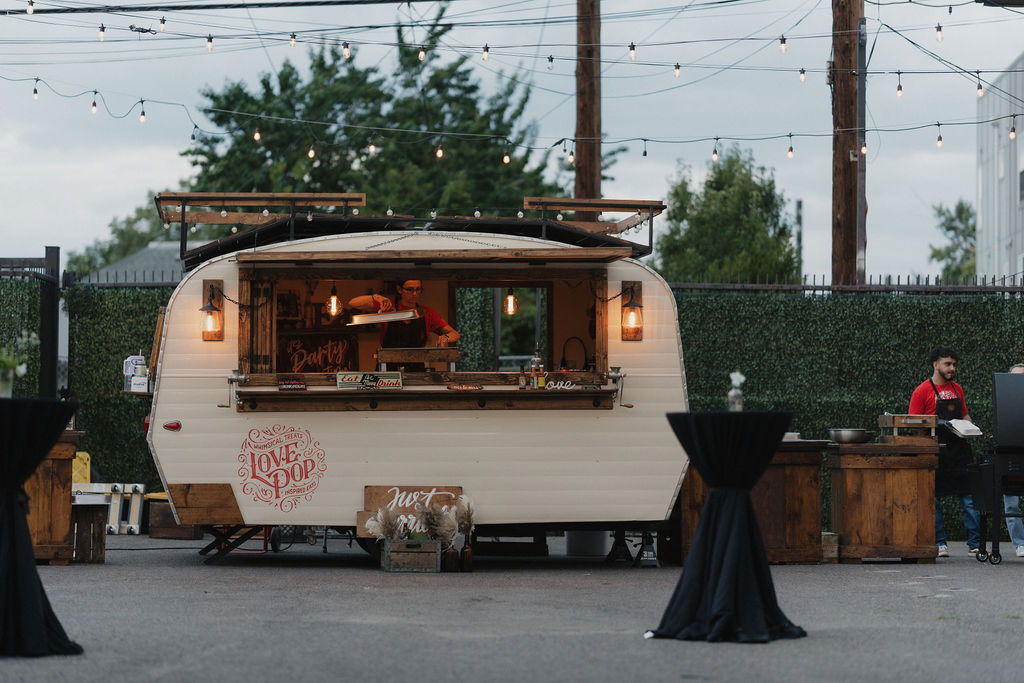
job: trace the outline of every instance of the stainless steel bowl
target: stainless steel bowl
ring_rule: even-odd
[[[832,442],[849,444],[854,443],[864,443],[870,441],[875,433],[864,429],[854,428],[839,428],[837,429],[829,429],[829,435]]]

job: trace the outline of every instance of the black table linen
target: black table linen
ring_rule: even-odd
[[[769,412],[714,412],[710,413],[668,413],[667,417],[673,430],[697,471],[710,488],[682,574],[653,637],[714,641],[767,642],[775,639],[805,637],[807,632],[789,621],[779,608],[762,538],[749,493],[763,474],[792,418],[791,413]]]
[[[82,654],[82,647],[69,639],[50,605],[36,569],[33,545],[26,517],[27,501],[22,487],[59,437],[78,406],[78,401],[60,401],[52,399],[0,399],[0,656],[40,656],[54,654]]]

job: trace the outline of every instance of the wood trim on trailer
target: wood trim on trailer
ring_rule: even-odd
[[[363,390],[287,392],[238,389],[236,407],[238,412],[375,411],[458,410],[576,410],[611,409],[618,389],[545,390],[504,390],[451,391],[446,389],[405,391],[401,390]]]
[[[209,524],[211,520],[217,520],[217,524],[244,524],[242,515],[230,484],[224,483],[193,483],[191,484],[167,484],[167,492],[177,514],[180,524]]]

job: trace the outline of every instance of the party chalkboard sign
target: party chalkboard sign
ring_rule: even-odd
[[[278,341],[277,372],[282,373],[323,373],[356,370],[358,363],[358,342],[355,336],[342,333],[311,332],[297,333],[280,334]]]

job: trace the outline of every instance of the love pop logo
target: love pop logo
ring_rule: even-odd
[[[254,501],[266,503],[284,512],[290,512],[301,502],[311,500],[316,488],[327,469],[325,452],[312,437],[309,431],[286,425],[275,425],[266,428],[250,430],[241,447],[238,457],[240,465],[238,470],[243,494],[252,496]]]

